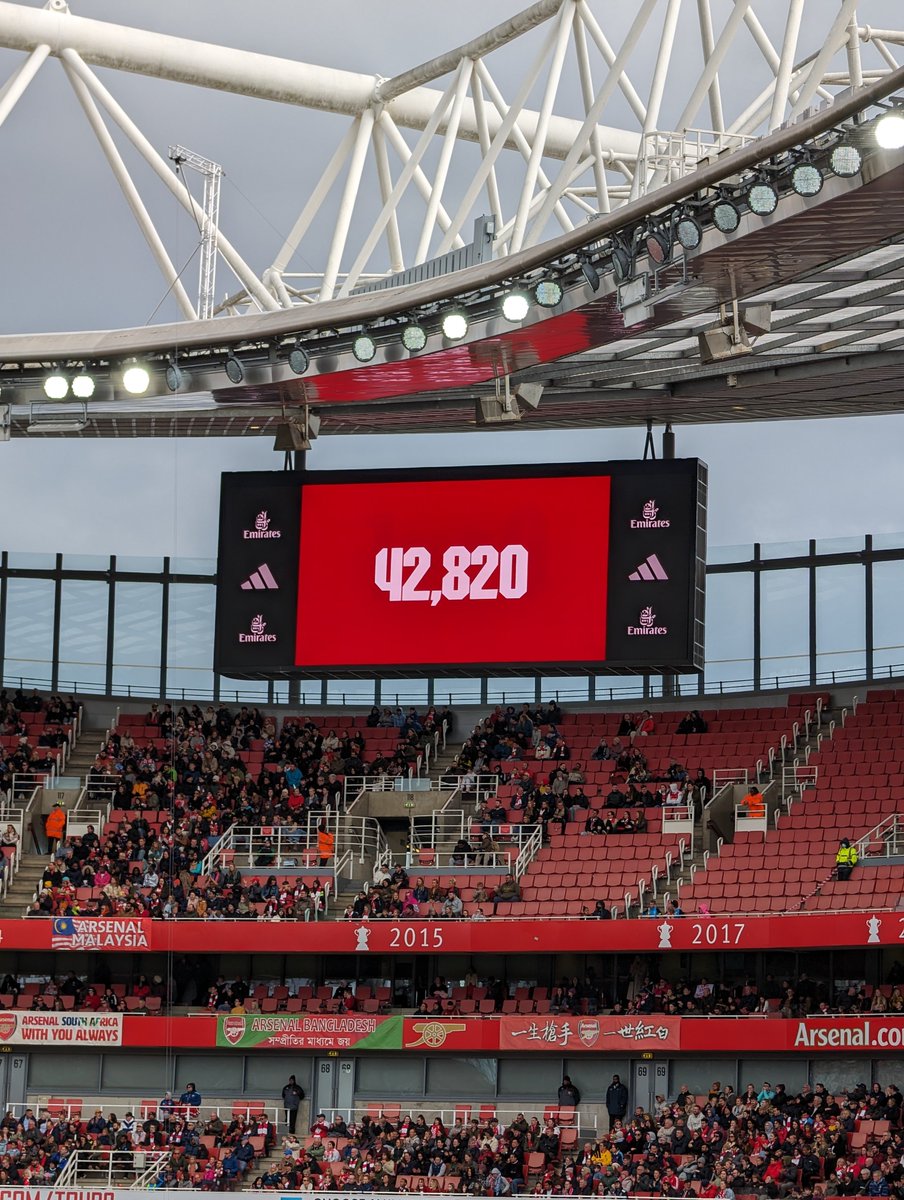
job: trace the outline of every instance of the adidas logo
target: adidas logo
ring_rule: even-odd
[[[669,577],[658,558],[656,554],[650,554],[628,577],[629,581],[667,581]]]
[[[241,584],[241,590],[279,590],[279,586],[267,564],[261,564],[251,575],[248,579]]]

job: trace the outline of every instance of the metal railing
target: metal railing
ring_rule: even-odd
[[[818,766],[813,766],[796,764],[784,767],[782,773],[782,795],[785,797],[802,794],[805,789],[816,786],[818,779]]]
[[[162,1100],[106,1094],[102,1096],[88,1092],[85,1096],[77,1098],[62,1097],[55,1099],[45,1094],[31,1095],[27,1101],[6,1104],[3,1109],[18,1117],[29,1111],[60,1116],[63,1121],[83,1119],[96,1108],[109,1112],[112,1108],[118,1113],[131,1113],[139,1123],[149,1119],[162,1121],[168,1115],[174,1118],[189,1117],[204,1122],[216,1116],[228,1124],[236,1114],[248,1119],[263,1114],[276,1125],[282,1117],[284,1109],[281,1103],[245,1097],[205,1101],[199,1106],[182,1105],[177,1102],[169,1106],[163,1106]]]
[[[96,1147],[92,1149],[80,1149],[73,1152],[54,1181],[54,1188],[64,1189],[87,1187],[122,1187],[138,1190],[153,1189],[161,1172],[170,1163],[171,1150],[117,1149]]]
[[[310,813],[301,825],[231,826],[202,860],[200,874],[209,874],[217,867],[233,866],[240,871],[258,874],[297,872],[317,875],[322,881],[331,880],[333,895],[337,891],[339,876],[356,874],[355,864],[373,863],[387,848],[385,836],[376,819],[339,811]],[[333,853],[326,863],[322,862],[318,840],[322,828],[333,836]]]
[[[860,860],[904,856],[904,816],[896,813],[887,817],[856,842],[855,846]]]

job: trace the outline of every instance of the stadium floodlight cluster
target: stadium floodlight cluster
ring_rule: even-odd
[[[154,386],[174,393],[219,388],[222,376],[235,388],[253,380],[254,373],[283,364],[296,376],[305,375],[318,358],[331,360],[329,370],[335,370],[336,359],[347,353],[361,366],[397,357],[400,350],[412,356],[464,341],[476,320],[487,322],[500,317],[507,325],[520,325],[560,307],[569,292],[582,304],[610,278],[616,289],[648,271],[653,274],[698,252],[709,230],[723,236],[736,233],[746,217],[770,219],[788,196],[806,200],[818,196],[828,177],[853,178],[861,172],[865,154],[904,148],[904,108],[894,99],[879,104],[879,115],[866,120],[862,113],[798,146],[594,241],[591,232],[584,247],[564,254],[532,272],[440,302],[430,302],[364,326],[318,329],[217,348],[211,344],[135,359],[23,364],[15,371],[10,363],[0,376],[5,397],[21,388],[24,394],[39,386],[49,401],[91,400],[99,383],[106,398],[119,391],[131,397],[144,397]]]

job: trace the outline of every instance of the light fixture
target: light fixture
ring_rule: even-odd
[[[167,367],[165,373],[165,379],[168,389],[172,392],[177,392],[187,381],[187,374],[179,367],[175,361],[171,361]]]
[[[375,357],[377,348],[374,339],[370,336],[366,334],[362,334],[355,338],[352,349],[354,357],[360,362],[364,363],[370,361]]]
[[[722,198],[713,205],[712,212],[712,219],[715,226],[721,233],[731,233],[738,229],[740,222],[740,212],[736,205],[727,199]]]
[[[651,226],[646,235],[645,240],[646,249],[651,261],[661,266],[670,260],[672,251],[672,237],[670,228],[661,226]]]
[[[703,234],[701,225],[691,214],[684,214],[676,220],[675,229],[678,242],[685,250],[692,250],[698,248],[701,243]]]
[[[829,167],[835,175],[844,178],[849,178],[859,173],[862,165],[862,155],[856,146],[845,142],[834,147],[829,158]]]
[[[600,286],[600,275],[593,262],[584,256],[580,261],[581,272],[586,282],[592,291],[596,292]]]
[[[230,354],[225,363],[225,372],[228,379],[234,384],[239,384],[243,381],[245,372],[242,363],[235,354]]]
[[[876,141],[880,148],[890,150],[904,148],[904,114],[894,110],[887,113],[878,120],[875,127],[875,135]]]
[[[613,244],[611,255],[614,274],[617,282],[622,283],[632,278],[634,267],[634,256],[624,242],[619,241]]]
[[[823,184],[823,176],[818,167],[808,162],[801,162],[796,165],[791,174],[791,184],[794,192],[803,197],[809,197],[817,195],[821,191]]]
[[[288,363],[291,370],[297,375],[302,375],[307,371],[309,364],[309,355],[300,342],[296,341],[288,355]]]
[[[776,209],[778,202],[778,193],[771,183],[762,180],[752,184],[747,194],[747,202],[750,209],[755,215],[764,216],[772,214]]]
[[[557,280],[549,279],[538,282],[534,289],[534,298],[541,307],[552,308],[561,302],[563,295],[563,289]]]
[[[442,319],[442,333],[447,340],[454,341],[460,340],[466,336],[469,326],[467,315],[461,310],[455,309],[445,313]]]
[[[130,395],[141,395],[146,392],[150,384],[150,375],[147,368],[133,359],[124,368],[122,378],[124,388]]]
[[[48,399],[55,400],[62,400],[67,396],[69,389],[69,384],[65,376],[58,374],[52,374],[45,379],[43,387],[44,392]]]
[[[404,326],[401,335],[401,340],[404,347],[411,352],[417,352],[423,350],[427,343],[427,334],[425,329],[420,325],[416,323],[409,323]]]
[[[72,393],[76,398],[84,400],[90,399],[93,395],[95,390],[95,379],[83,369],[80,373],[74,376],[72,382]]]
[[[504,318],[512,323],[522,322],[528,314],[530,306],[530,301],[526,293],[519,290],[510,292],[504,297],[502,304],[502,310]]]

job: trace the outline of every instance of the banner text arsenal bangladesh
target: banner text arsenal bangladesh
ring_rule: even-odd
[[[216,1044],[223,1047],[269,1049],[402,1049],[403,1018],[373,1015],[346,1014],[328,1015],[299,1015],[287,1016],[222,1016],[218,1018]]]

